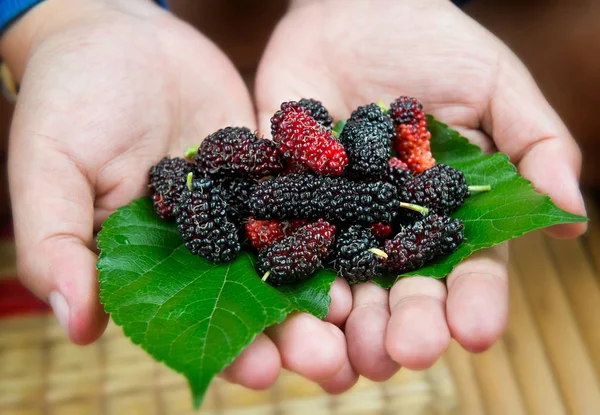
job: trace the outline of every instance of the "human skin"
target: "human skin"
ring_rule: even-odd
[[[403,93],[421,98],[429,111],[489,150],[494,148],[489,136],[542,191],[549,191],[559,206],[574,212],[583,213],[577,183],[580,156],[567,131],[537,90],[531,78],[508,49],[444,0],[384,2],[340,1],[296,1],[275,32],[258,71],[256,92],[261,125],[257,125],[247,89],[229,61],[205,37],[147,0],[47,0],[14,25],[0,41],[0,52],[22,83],[12,127],[9,152],[10,182],[20,278],[41,299],[49,301],[71,340],[81,344],[92,342],[103,332],[107,318],[98,300],[94,232],[111,211],[146,193],[147,169],[165,154],[177,155],[212,131],[227,125],[244,125],[268,133],[268,119],[282,101],[303,96],[321,98],[336,118],[345,118],[355,106],[380,99],[389,100]],[[360,374],[376,380],[386,379],[402,366],[422,369],[433,363],[454,336],[468,350],[483,350],[496,340],[505,326],[507,305],[506,246],[502,246],[467,260],[444,282],[425,278],[402,279],[389,293],[370,283],[351,288],[340,278],[333,284],[330,312],[325,322],[307,314],[296,314],[259,337],[223,374],[226,379],[254,388],[266,388],[275,381],[281,365],[319,383],[332,394],[349,388]],[[552,229],[553,234],[573,237],[584,231],[584,224]]]
[[[294,0],[288,13],[277,26],[257,72],[256,91],[260,131],[268,132],[268,119],[282,101],[304,97],[319,98],[336,119],[344,119],[359,105],[380,100],[388,102],[401,95],[416,96],[422,101],[427,111],[459,131],[486,151],[500,150],[508,154],[520,173],[533,182],[538,191],[548,193],[559,206],[568,211],[581,214],[585,211],[578,185],[581,154],[570,133],[544,98],[524,66],[506,46],[447,0],[362,1],[358,0]],[[344,326],[348,353],[344,367],[350,368],[321,383],[330,393],[341,392],[351,387],[360,375],[376,380],[388,379],[402,366],[413,369],[423,369],[432,365],[446,349],[452,337],[469,351],[484,351],[500,337],[506,325],[508,304],[507,248],[505,244],[472,256],[457,267],[445,281],[419,277],[403,278],[388,292],[373,284],[352,286],[353,308]],[[586,224],[557,226],[547,230],[555,237],[576,237],[585,231]],[[284,366],[296,368],[284,359]]]
[[[9,151],[9,172],[19,276],[25,285],[42,299],[49,302],[58,320],[74,343],[87,344],[97,339],[104,331],[108,318],[99,302],[94,232],[111,212],[146,193],[148,169],[166,154],[181,155],[186,148],[222,126],[241,125],[256,128],[254,108],[244,83],[229,60],[205,36],[148,0],[46,0],[30,11],[4,34],[0,42],[0,53],[21,84],[10,134]],[[279,353],[270,339],[263,334],[224,376],[255,389],[271,384],[279,373],[280,361]],[[253,364],[255,358],[260,358],[261,365]]]

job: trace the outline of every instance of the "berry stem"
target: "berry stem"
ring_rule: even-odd
[[[428,215],[429,211],[428,207],[421,206],[414,204],[409,203],[401,202],[400,207],[408,209],[413,210],[420,213],[424,216]]]
[[[194,173],[190,172],[187,177],[186,181],[186,185],[189,190],[192,191],[192,186],[193,174]]]
[[[388,257],[387,253],[377,248],[371,248],[367,250],[377,256],[388,259]]]
[[[185,158],[190,159],[194,158],[194,156],[196,156],[198,152],[199,146],[197,145],[195,146],[189,147],[185,150],[184,155]]]
[[[389,110],[389,109],[386,105],[382,100],[378,100],[376,104],[380,107],[383,112],[387,114]]]
[[[468,186],[469,193],[470,192],[487,192],[491,190],[491,186],[489,185],[477,185],[473,186]]]
[[[262,281],[266,281],[268,278],[271,272],[269,271],[268,271],[263,275],[262,280]]]
[[[345,120],[340,120],[334,125],[332,129],[332,134],[335,136],[333,137],[338,137],[340,136],[347,121]]]

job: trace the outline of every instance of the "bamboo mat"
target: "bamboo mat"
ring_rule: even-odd
[[[184,378],[155,362],[123,336],[120,328],[111,323],[100,341],[88,347],[78,347],[70,345],[51,316],[13,318],[0,322],[0,414],[22,415],[37,414],[192,414],[190,396]],[[401,372],[384,385],[362,380],[349,393],[336,397],[328,396],[315,385],[286,371],[273,389],[262,392],[253,392],[217,379],[212,386],[200,414],[254,415],[281,414],[297,415],[362,414],[393,414],[450,413],[456,406],[455,392],[450,374],[444,361],[440,362],[426,372]]]
[[[328,396],[315,385],[291,373],[284,373],[275,386],[268,391],[253,392],[217,379],[212,386],[200,414],[211,415],[311,415],[474,414],[600,414],[600,218],[597,206],[589,203],[590,230],[584,237],[569,241],[551,240],[538,232],[527,235],[511,244],[510,286],[511,302],[509,326],[502,340],[485,353],[471,355],[453,343],[443,358],[429,370],[421,372],[402,370],[386,383],[376,383],[361,379],[353,389],[341,396]],[[156,363],[124,337],[120,328],[111,323],[102,339],[91,346],[77,347],[68,343],[52,316],[38,313],[0,318],[0,415],[58,414],[62,415],[99,414],[192,414],[189,392],[183,377]],[[14,275],[14,246],[5,240],[0,245],[0,279]]]

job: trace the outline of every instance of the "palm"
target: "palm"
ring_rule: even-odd
[[[211,43],[191,28],[168,14],[158,11],[156,17],[144,20],[117,11],[106,11],[78,21],[53,33],[35,46],[23,77],[12,130],[10,156],[11,182],[16,237],[21,278],[36,294],[45,299],[57,292],[67,299],[69,314],[62,321],[74,342],[84,343],[94,340],[103,330],[106,319],[99,303],[93,246],[93,231],[111,211],[146,193],[148,168],[166,154],[181,155],[186,146],[199,142],[207,133],[229,124],[254,125],[254,113],[247,89],[231,64]],[[148,1],[148,14],[158,10]]]
[[[252,108],[243,84],[229,62],[211,43],[178,20],[166,17],[160,31],[155,27],[135,27],[135,22],[117,21],[110,23],[101,37],[92,32],[74,28],[65,36],[45,42],[36,50],[24,78],[22,95],[38,95],[44,112],[54,114],[53,130],[46,144],[65,153],[68,157],[81,163],[91,181],[95,183],[96,209],[107,213],[145,193],[148,168],[166,153],[181,155],[185,146],[198,142],[213,129],[223,126],[226,116],[237,115],[240,122],[252,122]],[[62,88],[35,90],[38,85],[61,85]],[[206,66],[212,66],[211,77],[205,76]],[[85,114],[75,118],[71,114]],[[64,53],[53,53],[60,48]],[[48,67],[61,69],[47,71]]]
[[[423,2],[416,7],[406,2],[384,2],[378,3],[354,2],[354,7],[338,7],[336,2],[325,3],[330,9],[322,10],[326,6],[300,8],[281,23],[260,68],[258,94],[259,101],[270,102],[308,95],[321,97],[336,118],[345,118],[357,106],[382,99],[388,102],[400,95],[416,96],[423,102],[427,110],[457,126],[476,130],[485,111],[498,76],[500,53],[483,46],[490,38],[485,30],[461,16],[466,24],[452,25],[460,12],[451,7],[439,7],[433,1]],[[301,21],[312,21],[315,26],[327,29],[297,36],[298,26]]]
[[[430,113],[459,130],[486,150],[496,147],[510,155],[523,173],[543,190],[553,190],[552,197],[565,208],[574,211],[582,211],[576,183],[564,187],[560,193],[554,188],[555,174],[547,169],[540,169],[540,158],[565,160],[561,174],[566,170],[578,171],[578,152],[567,132],[532,82],[523,66],[504,45],[445,0],[391,2],[383,0],[373,2],[329,0],[311,2],[298,0],[276,30],[261,63],[257,77],[257,100],[262,131],[268,131],[269,117],[281,102],[302,97],[321,99],[336,119],[346,118],[357,106],[380,100],[388,102],[401,95],[417,96]],[[477,255],[460,265],[448,279],[447,286],[439,281],[418,277],[403,279],[394,286],[389,294],[372,284],[352,287],[353,309],[345,323],[349,363],[356,373],[378,380],[388,378],[400,365],[415,369],[430,366],[447,347],[452,336],[469,350],[483,350],[497,339],[504,327],[507,308],[506,245]],[[349,372],[328,381],[326,388],[339,391],[347,388],[355,378]],[[577,235],[583,228],[571,227],[553,230],[556,234]]]

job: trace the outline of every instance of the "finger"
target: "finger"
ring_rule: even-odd
[[[89,247],[93,244],[93,194],[90,185],[75,161],[56,149],[47,140],[36,140],[34,145],[31,138],[17,130],[11,143],[10,162],[10,176],[19,274],[24,284],[40,298],[49,302],[59,322],[74,343],[85,344],[94,341],[103,331],[107,322],[107,316],[98,300],[98,285],[96,269],[96,257]]]
[[[448,297],[446,310],[448,323],[452,336],[466,349],[473,352],[483,351],[490,347],[502,334],[506,326],[508,311],[508,277],[507,273],[508,251],[507,243],[490,249],[477,252],[455,268],[447,279]]]
[[[354,306],[346,323],[345,330],[348,347],[348,352],[352,365],[359,374],[374,381],[382,381],[386,380],[396,373],[399,368],[398,364],[390,358],[385,346],[385,335],[390,317],[389,306],[389,292],[373,283],[369,283],[354,285],[352,289],[354,297]]]
[[[281,367],[281,362],[278,350],[273,342],[266,335],[261,334],[235,360],[232,364],[223,371],[222,376],[227,380],[233,383],[236,383],[248,388],[259,390],[268,388],[274,384],[279,375]]]
[[[330,293],[331,301],[328,314],[324,320],[338,326],[342,326],[346,321],[352,309],[352,293],[348,284],[344,279],[338,277],[331,285]]]
[[[577,156],[578,161],[574,162],[564,158],[569,151],[564,144],[557,138],[550,138],[535,145],[528,150],[519,163],[519,169],[522,175],[531,180],[539,191],[548,194],[558,206],[567,211],[582,215],[586,215],[585,207],[579,187],[579,175],[580,165],[579,156]],[[579,223],[575,224],[559,225],[545,229],[549,235],[560,238],[569,238],[576,237],[584,233],[587,228],[587,223]],[[546,168],[541,171],[541,164],[552,165],[552,168]]]
[[[353,368],[349,360],[347,358],[341,370],[333,377],[324,381],[320,382],[320,386],[329,394],[340,394],[347,391],[355,385],[359,378],[359,376]]]
[[[566,127],[542,95],[531,76],[519,61],[511,56],[501,61],[498,65],[498,78],[488,109],[483,118],[483,128],[495,141],[499,150],[507,153],[518,167],[521,174],[532,181],[538,191],[549,194],[556,204],[563,209],[578,214],[585,215],[585,209],[578,182],[581,168],[581,157],[580,150]],[[573,237],[582,234],[586,228],[586,223],[559,225],[547,230],[551,235],[562,237]]]
[[[316,382],[330,379],[343,368],[347,354],[345,337],[339,328],[330,323],[322,321],[311,315],[304,313],[300,313],[290,316],[283,324],[267,329],[267,335],[273,340],[279,351],[283,367]]]
[[[386,345],[388,352],[393,359],[401,365],[412,370],[419,370],[428,368],[440,357],[450,344],[451,336],[446,322],[445,305],[447,295],[445,286],[442,281],[426,277],[406,277],[398,281],[392,288],[390,292],[390,302],[391,316],[388,326],[386,340]]]

